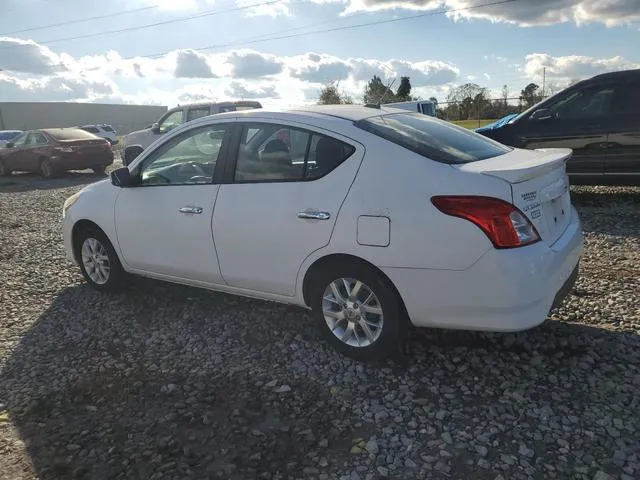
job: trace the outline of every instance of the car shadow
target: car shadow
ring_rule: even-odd
[[[97,174],[90,170],[84,170],[80,171],[69,171],[52,178],[44,178],[40,175],[31,173],[14,173],[10,176],[0,177],[0,192],[23,192],[37,190],[49,190],[84,185],[108,178],[108,174]]]
[[[353,437],[366,437],[376,431],[372,421],[364,419],[356,395],[382,402],[383,397],[407,382],[413,399],[420,399],[421,414],[433,419],[437,411],[466,411],[469,416],[446,418],[449,430],[462,430],[497,410],[514,421],[509,430],[551,410],[576,417],[577,428],[594,432],[600,448],[615,449],[617,443],[633,443],[633,428],[623,431],[615,441],[606,435],[605,424],[593,424],[599,405],[610,403],[635,407],[618,413],[624,423],[638,427],[637,390],[619,371],[636,358],[640,343],[637,335],[551,320],[537,328],[516,334],[488,334],[452,331],[421,330],[410,335],[405,363],[358,364],[332,351],[309,326],[311,319],[302,309],[142,279],[133,281],[125,293],[106,295],[81,284],[62,289],[15,346],[0,375],[2,402],[28,453],[28,461],[38,478],[227,478],[232,479],[277,478],[263,474],[301,477],[306,457],[329,457],[328,473],[355,458],[349,454]],[[463,479],[473,473],[460,456],[450,473]],[[548,445],[541,441],[534,446],[537,456],[558,448],[554,438]],[[292,391],[294,400],[275,389],[283,385]],[[519,446],[503,445],[497,456]],[[327,365],[339,365],[339,378]],[[608,377],[606,385],[593,382]],[[474,478],[486,478],[476,470]],[[5,328],[12,329],[10,316]]]

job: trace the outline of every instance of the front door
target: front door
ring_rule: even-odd
[[[607,150],[608,119],[614,87],[610,85],[598,85],[570,91],[548,107],[552,116],[544,119],[534,120],[530,118],[525,120],[526,125],[520,128],[524,146],[531,149],[540,148],[569,148],[573,150],[573,155],[567,165],[567,174],[586,180],[590,177],[602,176]]]
[[[605,163],[605,175],[612,177],[618,177],[620,181],[626,181],[632,176],[640,179],[640,82],[621,83],[615,98],[609,125],[609,131],[607,155]]]
[[[211,221],[219,189],[217,182],[219,177],[218,158],[222,158],[230,129],[224,125],[218,124],[194,128],[170,139],[146,155],[131,173],[139,177],[137,187],[122,188],[118,195],[115,206],[115,219],[118,243],[126,264],[135,270],[210,284],[223,284],[212,235]]]
[[[296,279],[300,266],[311,253],[328,244],[340,207],[346,196],[365,152],[361,145],[334,134],[329,135],[285,124],[253,123],[236,127],[241,130],[235,169],[231,169],[233,183],[221,185],[214,212],[213,231],[223,277],[227,284],[239,288],[288,296],[295,295]]]
[[[17,136],[12,142],[12,147],[10,148],[3,149],[3,157],[7,170],[14,171],[22,171],[29,170],[27,167],[28,163],[24,160],[29,158],[26,142],[30,133],[26,132]]]

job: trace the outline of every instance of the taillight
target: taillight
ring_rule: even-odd
[[[518,208],[507,202],[497,198],[478,196],[434,196],[431,200],[436,207],[445,214],[465,219],[475,224],[484,232],[496,248],[502,249],[519,247],[531,244],[541,240],[534,226]]]

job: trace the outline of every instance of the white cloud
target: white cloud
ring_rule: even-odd
[[[395,59],[343,58],[315,52],[291,56],[280,56],[246,49],[212,53],[189,50],[176,50],[158,58],[123,58],[118,52],[111,50],[97,54],[75,57],[62,53],[56,53],[32,41],[21,41],[18,46],[31,55],[13,63],[0,74],[0,99],[4,101],[19,100],[48,101],[57,100],[163,104],[167,105],[199,100],[221,100],[230,98],[259,98],[261,103],[282,106],[308,103],[326,82],[338,80],[343,91],[359,101],[366,83],[374,75],[379,75],[386,82],[396,78],[395,89],[400,77],[407,75],[416,91],[433,90],[457,80],[460,71],[454,66],[444,62],[429,60],[411,62]]]
[[[211,78],[215,76],[207,60],[207,56],[191,50],[182,50],[177,53],[176,66],[174,74],[176,78]],[[134,63],[134,69],[137,75],[139,68],[136,68],[137,63]]]
[[[226,62],[232,66],[232,76],[240,78],[258,78],[277,74],[283,71],[283,65],[281,60],[277,57],[273,55],[262,54],[257,52],[244,50],[242,51],[236,51],[229,53],[226,57]]]
[[[213,6],[216,2],[216,0],[137,0],[140,4],[151,6],[156,6],[162,10],[174,11],[189,10],[195,10]]]
[[[232,81],[224,93],[233,99],[262,99],[266,98],[277,99],[281,97],[277,90],[275,85],[272,84],[268,85],[252,85],[242,82]]]
[[[497,22],[511,23],[521,26],[537,26],[571,22],[579,25],[591,23],[603,23],[608,26],[615,26],[640,22],[640,0],[520,0],[507,3],[499,3],[478,8],[474,8],[489,2],[479,2],[475,0],[348,0],[345,12],[372,11],[399,9],[417,11],[451,10],[447,15],[453,19],[481,19]]]
[[[0,37],[0,65],[3,70],[10,71],[44,75],[59,72],[63,72],[68,69],[64,62],[69,59],[55,53],[47,47],[39,44],[31,40],[26,40],[8,37]]]
[[[554,57],[548,54],[538,53],[534,53],[526,56],[526,62],[523,68],[525,75],[530,78],[539,78],[546,67],[546,74],[548,79],[553,79],[564,80],[578,78],[587,78],[595,75],[612,71],[634,68],[639,68],[640,65],[626,61],[623,57],[619,56],[608,58],[596,58],[592,57],[575,55]]]

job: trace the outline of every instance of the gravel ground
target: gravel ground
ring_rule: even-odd
[[[491,334],[421,330],[410,335],[406,359],[382,365],[356,363],[337,354],[319,339],[306,312],[295,308],[138,279],[126,294],[102,295],[85,286],[78,269],[66,262],[61,241],[61,207],[65,198],[96,176],[76,173],[47,183],[30,176],[15,176],[0,187],[0,479],[286,479],[470,479],[640,479],[640,188],[573,188],[573,196],[584,223],[586,246],[579,282],[567,301],[540,327],[519,334]]]

